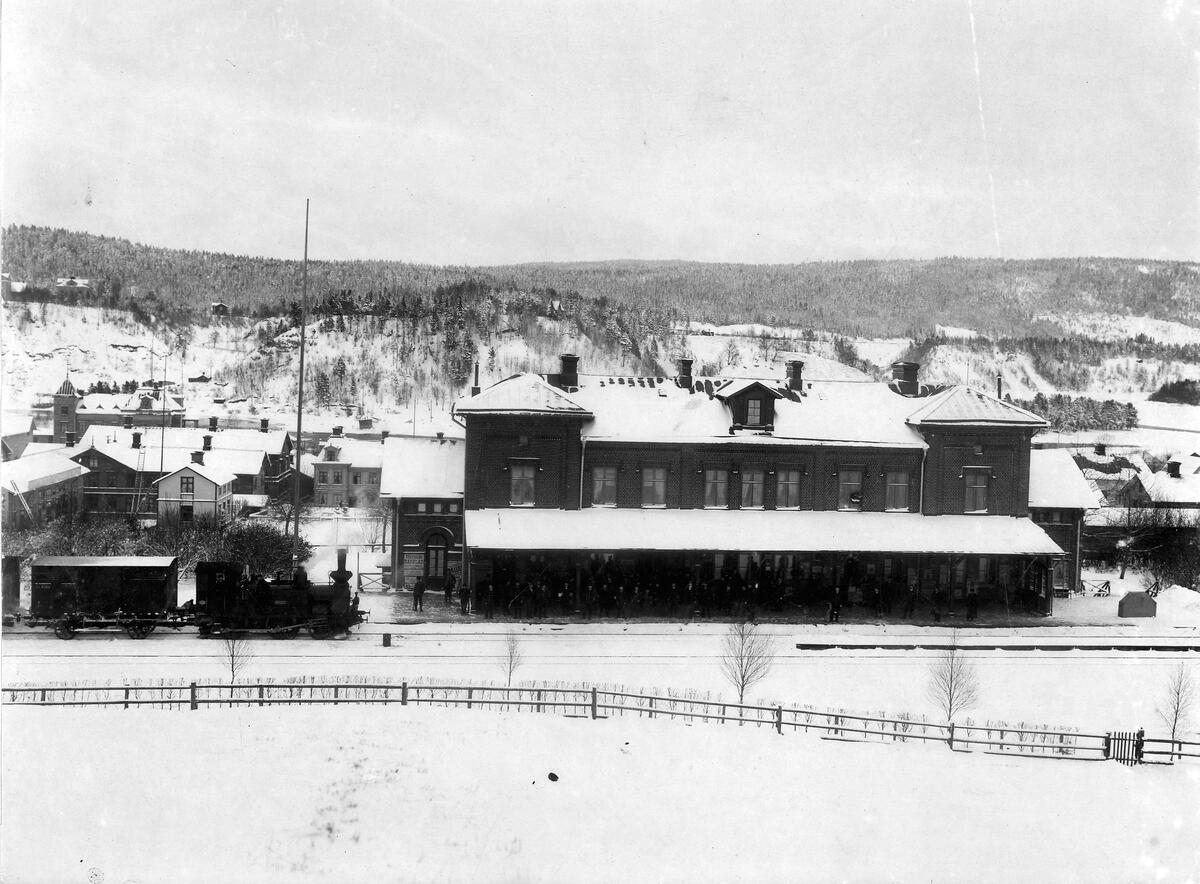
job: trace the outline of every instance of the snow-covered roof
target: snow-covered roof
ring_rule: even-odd
[[[58,451],[50,451],[39,454],[30,454],[17,459],[0,464],[0,483],[6,491],[12,492],[14,489],[22,494],[26,494],[38,489],[51,486],[73,479],[91,471]]]
[[[1180,463],[1179,477],[1171,476],[1168,468],[1164,467],[1157,472],[1141,475],[1141,481],[1147,493],[1156,504],[1181,504],[1195,506],[1200,506],[1200,455],[1190,454],[1183,456],[1174,456],[1169,461]]]
[[[551,385],[537,375],[528,373],[512,376],[489,387],[478,395],[459,400],[455,407],[457,413],[544,414],[559,414],[588,416],[588,412],[564,393]]]
[[[287,452],[288,431],[278,430],[264,433],[253,429],[219,429],[214,432],[205,428],[179,427],[137,427],[130,429],[114,426],[92,425],[84,433],[79,442],[83,448],[94,444],[98,446],[110,444],[132,448],[134,432],[140,434],[143,445],[148,443],[161,444],[170,449],[202,450],[205,436],[209,436],[213,450],[230,451],[254,451],[278,456]]]
[[[137,470],[140,450],[145,452],[141,462],[143,471],[159,472],[160,463],[165,476],[192,462],[192,451],[201,449],[173,448],[161,448],[156,445],[144,445],[139,449],[117,444],[102,443],[83,449],[72,449],[74,459],[93,450],[110,458],[132,470]],[[203,453],[207,465],[239,475],[255,475],[261,472],[265,454],[260,451],[228,450],[212,450]]]
[[[152,484],[157,484],[179,473],[190,472],[207,480],[218,486],[229,484],[235,481],[237,477],[235,473],[218,465],[189,463],[170,472],[155,480]]]
[[[452,438],[390,437],[382,447],[385,451],[385,459],[380,484],[380,495],[384,497],[406,498],[411,497],[450,498],[462,498],[464,494],[465,474],[465,440]]]
[[[930,424],[956,424],[1048,427],[1048,422],[1039,416],[988,394],[965,386],[956,386],[931,396],[909,416],[909,421],[915,425]]]
[[[390,437],[382,441],[367,439],[357,439],[341,436],[331,436],[318,452],[314,464],[327,463],[346,463],[358,468],[378,468],[383,466],[388,443],[392,441]]]
[[[724,384],[713,392],[716,396],[727,399],[755,387],[762,389],[774,398],[780,398],[784,395],[768,381],[751,378],[739,378]]]
[[[915,513],[852,513],[821,511],[770,511],[585,508],[578,510],[504,508],[466,511],[464,527],[467,544],[472,548],[511,550],[698,550],[814,552],[961,553],[983,555],[1062,555],[1062,550],[1030,519],[1005,516],[927,516]]]
[[[1029,506],[1038,508],[1087,509],[1097,508],[1103,504],[1102,498],[1098,498],[1077,466],[1070,452],[1064,449],[1032,449],[1030,455]]]
[[[770,436],[751,431],[728,432],[733,418],[726,404],[717,397],[679,387],[674,380],[649,378],[642,384],[631,384],[625,379],[586,376],[572,398],[595,416],[583,425],[583,434],[587,439],[638,442],[696,441],[765,445],[794,444],[879,446],[917,448],[925,446],[921,435],[905,421],[915,401],[899,396],[880,383],[869,382],[805,382],[804,396],[785,396],[774,401],[774,431]]]

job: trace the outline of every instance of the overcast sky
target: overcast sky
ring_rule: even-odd
[[[3,222],[58,226],[170,246],[298,258],[302,247],[304,198],[312,198],[311,256],[319,258],[382,258],[439,263],[646,258],[779,262],[868,257],[1103,255],[1200,259],[1200,17],[1190,0],[1067,2],[975,0],[968,2],[586,3],[323,2],[4,0],[2,16]]]

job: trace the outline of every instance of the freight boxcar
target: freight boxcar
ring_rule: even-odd
[[[169,622],[177,607],[178,581],[177,559],[171,557],[105,556],[85,557],[63,556],[44,556],[34,560],[31,567],[31,622],[52,625],[60,638],[69,639],[79,630],[120,628],[135,638],[143,638],[162,622]]]

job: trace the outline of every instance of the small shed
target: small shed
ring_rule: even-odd
[[[227,304],[217,301],[219,302],[211,302],[211,314],[217,316],[228,316],[229,308]]]
[[[1118,604],[1118,616],[1123,618],[1132,617],[1156,617],[1156,600],[1146,592],[1127,592],[1120,600]]]

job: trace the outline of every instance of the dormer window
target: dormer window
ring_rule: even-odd
[[[746,405],[747,409],[746,426],[760,426],[762,423],[762,400],[759,398],[748,398]]]
[[[990,468],[965,468],[963,474],[965,489],[964,511],[968,513],[986,513],[988,509],[988,494],[990,474]]]
[[[642,507],[664,508],[666,504],[666,469],[662,467],[647,467],[642,469]]]
[[[510,506],[535,506],[535,498],[536,464],[528,462],[523,463],[515,462],[510,466]]]

